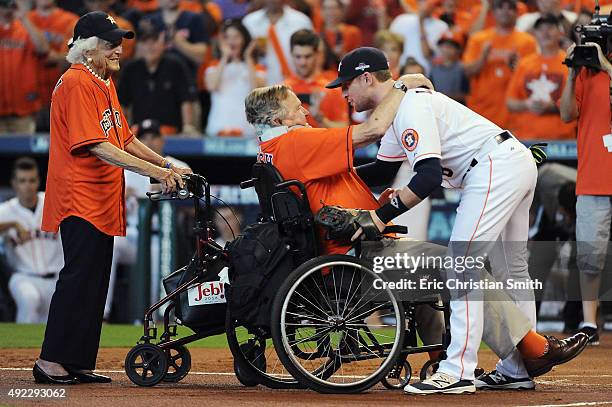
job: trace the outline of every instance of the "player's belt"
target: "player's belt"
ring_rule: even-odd
[[[47,273],[43,274],[29,273],[24,273],[24,274],[35,277],[46,279],[53,279],[57,277],[59,273]]]
[[[478,153],[479,158],[489,153],[492,149],[494,147],[513,137],[511,133],[507,131],[505,131],[493,137],[484,144],[481,148]],[[472,160],[469,166],[462,179],[462,183],[465,178],[472,168],[476,166],[479,162],[475,156]]]

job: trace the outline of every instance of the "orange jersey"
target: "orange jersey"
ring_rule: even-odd
[[[45,201],[42,224],[42,230],[56,233],[62,220],[70,216],[77,216],[91,223],[99,230],[107,235],[124,236],[126,225],[123,169],[106,163],[90,153],[86,147],[96,143],[108,142],[122,150],[133,140],[133,135],[122,112],[112,80],[109,87],[89,72],[83,65],[74,64],[62,75],[52,94],[49,159]]]
[[[152,12],[157,11],[159,7],[157,0],[127,0],[127,7],[130,9],[135,9],[143,13],[148,13]]]
[[[263,161],[273,164],[285,179],[297,179],[305,185],[312,213],[316,214],[324,205],[338,205],[348,208],[357,208],[370,210],[379,208],[378,203],[366,185],[357,175],[353,167],[352,127],[329,129],[298,128],[260,144],[260,152],[257,161]],[[346,253],[351,246],[340,244],[334,241],[324,239],[324,230],[318,229],[322,253]]]
[[[450,28],[454,31],[458,29],[463,32],[465,36],[467,36],[471,28],[473,21],[473,17],[471,13],[465,10],[457,9],[453,14],[454,22],[454,26]],[[445,8],[439,7],[434,9],[432,13],[432,17],[440,19],[445,13]]]
[[[339,32],[341,37],[342,47],[342,54],[345,54],[356,48],[362,46],[362,37],[361,30],[357,26],[346,24],[341,24]],[[333,31],[329,30],[325,30],[324,32],[327,43],[334,50],[339,40],[337,33]]]
[[[530,34],[517,31],[516,30],[507,35],[499,35],[494,28],[473,34],[468,41],[463,57],[464,65],[472,64],[480,58],[485,44],[489,42],[493,44],[487,61],[479,73],[470,77],[470,93],[467,98],[467,106],[504,129],[508,115],[505,100],[506,90],[512,74],[511,64],[514,59],[519,59],[536,52],[536,41]]]
[[[31,115],[41,108],[41,103],[38,91],[37,77],[40,60],[36,54],[34,45],[27,31],[19,20],[15,20],[6,27],[0,26],[0,116],[16,115],[21,116]]]
[[[313,79],[309,80],[300,79],[295,76],[291,76],[285,80],[285,85],[289,86],[302,102],[306,110],[311,108],[311,101],[313,98],[320,97],[319,107],[319,111],[322,116],[328,120],[348,123],[348,106],[346,101],[343,97],[340,89],[326,89],[325,86],[329,82],[329,78],[324,74],[317,74]],[[313,127],[320,127],[320,125],[314,117],[308,115],[307,119],[309,124]]]
[[[523,101],[531,98],[537,100],[557,103],[561,96],[567,78],[567,67],[561,63],[565,60],[565,51],[559,51],[557,55],[550,57],[545,57],[538,53],[527,56],[520,61],[513,75],[507,90],[507,97]],[[576,134],[576,123],[563,123],[558,112],[539,115],[529,111],[509,114],[508,129],[521,139],[531,140],[536,139],[574,139]]]
[[[610,97],[609,92],[610,78],[606,72],[590,70],[586,68],[582,68],[576,80],[575,94],[577,106],[579,112],[577,144],[578,154],[578,173],[576,189],[577,195],[612,195],[612,155],[604,145],[603,136],[612,133],[611,128],[612,117],[610,105]]]
[[[486,16],[484,26],[482,30],[490,29],[495,27],[495,19],[492,8],[490,8]],[[469,11],[472,17],[471,21],[469,23],[470,28],[476,21],[480,13],[482,7],[478,4]],[[525,4],[521,2],[517,2],[517,17],[518,17],[529,12],[528,8]]]
[[[45,36],[52,50],[61,55],[65,55],[68,51],[67,42],[73,35],[73,30],[79,16],[59,8],[55,8],[49,15],[42,15],[36,10],[30,11],[28,16],[30,20]],[[40,61],[38,72],[38,90],[43,106],[49,106],[51,101],[51,94],[55,85],[63,70],[61,64]]]

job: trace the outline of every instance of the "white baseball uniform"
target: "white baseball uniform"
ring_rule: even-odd
[[[420,160],[432,157],[440,158],[443,169],[443,187],[461,189],[461,198],[450,242],[465,242],[467,248],[471,242],[515,242],[511,250],[502,244],[499,253],[488,252],[494,276],[498,281],[513,278],[517,280],[529,279],[527,264],[528,217],[537,179],[537,170],[530,151],[515,138],[499,143],[494,137],[504,131],[488,120],[443,94],[423,89],[412,89],[406,93],[392,126],[382,139],[377,158],[386,161],[408,160],[413,167]],[[474,370],[477,364],[477,355],[483,332],[483,301],[471,295],[451,300],[451,343],[447,351],[447,359],[440,364],[439,370],[458,378],[474,381]],[[515,350],[509,357],[498,362],[497,370],[510,377],[528,377],[519,353]],[[535,329],[536,317],[534,300],[515,301]],[[471,167],[474,158],[478,163]]]
[[[44,192],[38,192],[38,201],[34,211],[21,205],[16,197],[0,204],[0,223],[13,222],[18,222],[31,233],[32,239],[17,245],[17,233],[16,229],[10,229],[5,236],[5,240],[8,251],[9,261],[15,273],[10,277],[9,288],[17,307],[17,315],[16,322],[21,323],[44,323],[47,319],[51,299],[54,292],[59,273],[64,264],[63,251],[59,234],[44,232],[40,230],[44,200]]]

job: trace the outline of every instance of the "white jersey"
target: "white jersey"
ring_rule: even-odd
[[[443,171],[443,179],[442,186],[446,188],[460,188],[463,177],[472,161],[486,141],[504,131],[498,126],[459,103],[441,93],[423,89],[410,89],[404,96],[392,125],[382,139],[377,158],[384,161],[409,161],[412,167],[420,160],[435,157],[440,158]]]
[[[44,192],[38,192],[38,201],[34,212],[30,209],[22,206],[16,197],[0,204],[0,223],[18,222],[31,233],[32,239],[21,244],[16,244],[17,233],[16,229],[11,229],[6,233],[7,246],[9,253],[9,261],[17,273],[38,274],[59,273],[64,264],[62,247],[59,233],[48,233],[40,230],[44,201]]]

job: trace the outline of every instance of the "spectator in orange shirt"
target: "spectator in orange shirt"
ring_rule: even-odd
[[[306,109],[310,110],[308,121],[312,127],[342,127],[348,125],[348,106],[339,89],[332,90],[324,88],[330,78],[316,71],[317,51],[320,41],[319,35],[310,30],[299,30],[291,36],[290,44],[291,54],[295,68],[295,74],[285,80],[285,85],[292,89],[301,101]]]
[[[470,31],[473,20],[472,12],[458,8],[458,0],[443,0],[438,7],[435,8],[432,12],[432,17],[437,18],[447,23],[451,31],[461,31],[466,36]]]
[[[383,51],[389,63],[389,69],[393,78],[398,78],[400,75],[400,61],[404,48],[404,37],[399,34],[386,30],[382,30],[377,32],[374,39],[375,47]]]
[[[494,0],[480,0],[480,5],[473,7],[470,11],[473,20],[470,22],[469,35],[470,35],[483,30],[492,28],[496,26],[496,19],[494,13]],[[524,2],[518,1],[516,3],[516,12],[518,16],[522,16],[523,14],[527,13],[528,9]]]
[[[45,37],[49,45],[49,51],[45,58],[40,61],[37,74],[38,86],[38,91],[42,105],[37,120],[37,131],[49,131],[49,112],[51,97],[51,93],[57,81],[67,66],[64,56],[67,50],[67,42],[71,36],[73,28],[79,16],[61,9],[56,6],[55,0],[35,0],[35,9],[29,12],[28,16],[30,20],[41,32]]]
[[[40,98],[38,92],[37,74],[39,61],[39,56],[45,56],[49,51],[48,43],[42,34],[30,20],[24,7],[17,7],[15,0],[0,0],[0,62],[0,115],[0,133],[33,133],[35,129],[35,115],[41,106]]]
[[[509,129],[518,137],[522,139],[575,139],[575,122],[563,123],[560,117],[557,103],[561,96],[567,74],[567,67],[562,64],[565,58],[565,53],[559,46],[559,42],[563,34],[561,21],[553,15],[546,15],[541,17],[535,22],[534,31],[540,51],[524,58],[519,62],[508,87],[507,94],[507,106],[510,111]]]
[[[513,70],[520,58],[536,52],[536,41],[530,34],[517,31],[515,27],[517,12],[517,0],[494,0],[494,11],[496,22],[496,27],[473,34],[468,41],[463,57],[464,68],[467,75],[470,79],[470,93],[467,99],[467,106],[504,129],[508,127],[507,119],[508,113],[505,101],[506,90]]]
[[[344,22],[347,3],[343,0],[322,0],[322,7],[323,25],[321,34],[330,49],[334,54],[338,62],[342,56],[355,48],[360,47],[362,42],[361,30],[356,26],[348,24]]]
[[[98,11],[102,11],[114,18],[119,28],[134,32],[134,27],[131,22],[115,13],[112,8],[116,0],[84,0],[85,12]],[[126,41],[122,46],[123,52],[121,57],[122,61],[130,59],[134,56],[135,41]]]

